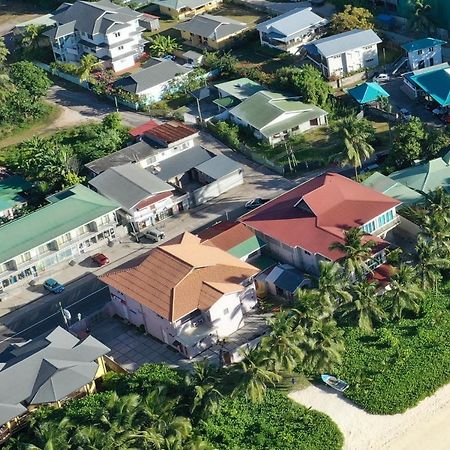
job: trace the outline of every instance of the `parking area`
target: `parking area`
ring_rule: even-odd
[[[190,360],[185,358],[173,348],[151,336],[145,334],[133,326],[125,323],[117,318],[107,317],[92,326],[91,334],[110,348],[111,352],[107,355],[127,370],[134,371],[145,363],[165,363],[172,367],[188,369],[193,362],[200,361],[206,358],[213,364],[218,365],[221,350],[234,349],[248,342],[264,333],[267,329],[266,321],[267,315],[257,313],[245,316],[245,323],[243,327],[227,338],[225,343],[214,345],[196,357]]]

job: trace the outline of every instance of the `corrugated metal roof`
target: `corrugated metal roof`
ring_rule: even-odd
[[[201,172],[215,180],[217,180],[234,172],[242,168],[239,163],[224,155],[220,154],[200,164],[195,166],[196,170]]]
[[[438,39],[427,37],[429,38],[425,38],[413,41],[407,43],[402,45],[401,47],[408,52],[416,51],[419,50],[432,47],[444,45],[446,44],[446,41],[445,41]]]
[[[381,97],[389,97],[389,93],[384,90],[378,83],[374,82],[366,82],[348,90],[348,94],[352,96],[359,104],[364,104],[371,103],[377,101]]]
[[[215,87],[229,96],[233,97],[239,100],[242,100],[249,97],[254,94],[264,89],[260,84],[254,81],[244,77],[221,83],[215,84]],[[215,102],[219,104],[219,102],[225,99],[219,99]]]
[[[358,48],[370,45],[381,43],[382,41],[376,33],[372,30],[364,30],[357,29],[324,38],[311,42],[310,45],[314,45],[319,52],[321,54],[326,58],[343,53]]]

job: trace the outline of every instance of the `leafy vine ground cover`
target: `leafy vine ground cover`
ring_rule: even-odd
[[[350,387],[346,392],[347,397],[370,413],[379,414],[393,414],[400,413],[416,405],[423,399],[431,395],[440,387],[450,382],[450,346],[449,341],[450,319],[450,283],[446,283],[439,294],[427,293],[419,318],[405,318],[397,322],[389,322],[369,336],[356,328],[345,328],[346,350],[343,363],[337,371],[338,375],[349,383]]]

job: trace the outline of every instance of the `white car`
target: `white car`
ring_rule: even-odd
[[[389,81],[390,78],[388,74],[381,73],[373,78],[373,82],[374,81],[378,83],[385,82]]]

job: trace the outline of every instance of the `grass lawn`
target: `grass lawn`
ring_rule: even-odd
[[[349,382],[350,386],[345,395],[368,412],[376,414],[391,414],[400,413],[418,404],[418,402],[434,393],[440,387],[450,382],[450,346],[448,340],[448,332],[450,328],[450,283],[447,283],[438,294],[428,293],[423,303],[421,315],[417,318],[405,318],[397,323],[389,323],[378,329],[371,335],[367,335],[355,328],[345,329],[345,342],[346,350],[343,363],[337,372],[338,376]]]
[[[51,125],[54,121],[55,122],[62,112],[62,108],[45,102],[45,112],[41,117],[31,122],[28,122],[19,127],[15,127],[9,132],[3,136],[1,128],[0,129],[0,147],[0,162],[2,159],[2,149],[18,143],[30,138],[36,134],[46,134],[41,132]]]
[[[217,15],[225,16],[233,19],[247,24],[250,26],[255,26],[256,24],[269,18],[267,14],[256,10],[243,7],[243,6],[231,3],[225,3],[219,9],[214,10],[212,14]]]

